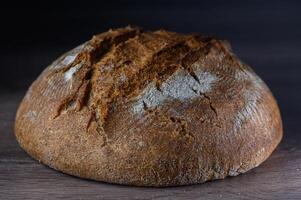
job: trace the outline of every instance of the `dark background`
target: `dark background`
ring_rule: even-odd
[[[270,74],[284,69],[293,86],[293,80],[301,75],[293,73],[301,59],[301,3],[297,1],[227,1],[159,0],[147,1],[139,0],[117,1],[111,0],[109,1],[63,1],[59,2],[49,1],[31,2],[27,1],[19,2],[14,1],[7,5],[1,5],[0,16],[1,21],[0,36],[0,54],[1,66],[0,87],[12,90],[18,90],[26,88],[43,69],[62,53],[91,38],[92,35],[112,28],[125,26],[129,24],[136,25],[148,30],[163,28],[168,30],[186,33],[195,32],[216,36],[230,41],[234,50],[243,60],[254,68],[257,73],[263,77],[266,82],[270,82]]]

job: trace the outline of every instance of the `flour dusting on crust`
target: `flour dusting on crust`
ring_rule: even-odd
[[[261,122],[261,112],[258,108],[258,102],[262,97],[262,91],[266,89],[263,88],[263,82],[259,77],[247,70],[243,70],[243,71],[239,70],[241,71],[237,71],[235,79],[241,82],[250,82],[250,83],[247,87],[244,93],[244,98],[245,104],[243,108],[237,113],[234,119],[234,132],[236,132],[240,130],[244,122],[249,119],[255,121],[259,123]]]
[[[195,99],[196,98],[201,98],[200,94],[205,93],[211,90],[212,86],[217,80],[217,76],[207,72],[201,70],[195,71],[199,81],[198,81],[184,70],[182,69],[176,72],[166,81],[161,85],[160,90],[156,88],[154,83],[151,83],[138,98],[138,101],[134,104],[133,109],[134,113],[140,113],[144,111],[144,107],[153,108],[158,106],[162,103],[167,100],[178,100],[182,102]]]
[[[65,73],[64,77],[65,81],[68,81],[73,78],[73,76],[82,66],[82,64],[78,64],[72,67]]]
[[[64,58],[60,59],[59,59],[50,65],[51,68],[57,69],[62,68],[69,65],[73,63],[77,57],[79,53],[86,49],[88,45],[85,43],[71,50],[67,53],[66,53]]]
[[[63,65],[68,65],[72,63],[75,59],[77,55],[69,55],[65,57],[62,62]]]

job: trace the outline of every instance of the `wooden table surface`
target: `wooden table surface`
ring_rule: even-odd
[[[76,178],[56,171],[44,166],[31,158],[19,147],[15,139],[13,129],[15,111],[25,92],[1,92],[0,99],[0,199],[54,199],[58,198],[75,199],[186,199],[301,199],[301,157],[300,114],[300,108],[298,104],[300,101],[300,89],[301,80],[294,74],[301,74],[301,69],[297,68],[293,68],[280,76],[282,68],[273,67],[273,74],[267,72],[272,69],[261,70],[261,75],[263,75],[273,87],[281,108],[284,122],[285,135],[280,145],[268,160],[258,167],[242,175],[236,177],[232,177],[217,181],[208,182],[204,184],[180,187],[162,188],[157,188],[133,187],[109,184]]]

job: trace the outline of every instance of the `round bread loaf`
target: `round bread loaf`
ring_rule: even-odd
[[[30,87],[17,112],[15,127],[16,137],[22,148],[34,158],[54,169],[79,177],[114,183],[142,186],[171,186],[201,183],[209,180],[220,179],[246,172],[266,160],[282,139],[282,123],[277,103],[266,85],[248,66],[240,61],[232,52],[227,42],[198,35],[183,35],[162,30],[151,32],[145,32],[137,28],[127,27],[109,31],[95,36],[84,44],[66,53],[51,64]]]

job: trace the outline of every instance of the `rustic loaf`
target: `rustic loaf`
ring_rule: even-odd
[[[162,30],[151,32],[145,32],[137,28],[128,27],[109,31],[95,36],[90,40],[60,57],[48,67],[43,72],[31,86],[19,107],[16,118],[15,131],[18,142],[32,157],[57,170],[79,177],[114,183],[142,186],[167,186],[193,184],[215,179],[222,179],[228,176],[235,176],[256,167],[270,156],[282,138],[282,123],[278,107],[274,98],[266,85],[247,65],[243,63],[233,54],[229,45],[226,41],[195,35],[183,35]]]

